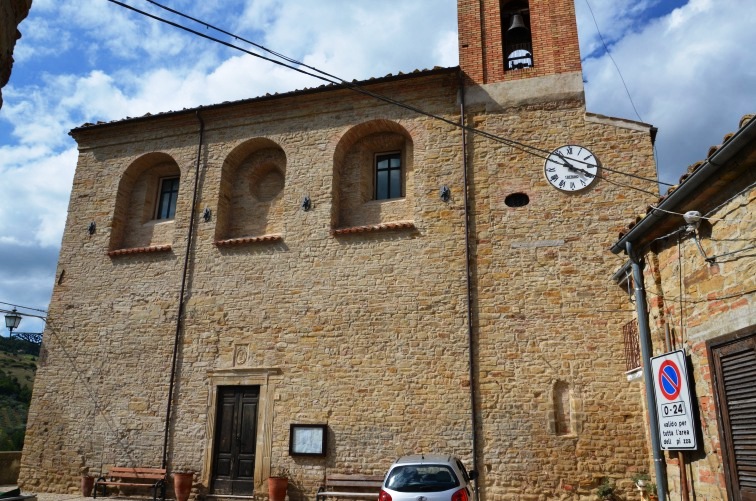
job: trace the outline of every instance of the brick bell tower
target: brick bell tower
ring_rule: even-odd
[[[496,84],[513,83],[506,93],[514,92],[527,100],[535,98],[559,95],[583,98],[583,87],[576,19],[573,0],[458,0],[459,59],[461,68],[468,78],[468,83],[477,86],[498,88]]]

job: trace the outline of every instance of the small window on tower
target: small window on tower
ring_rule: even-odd
[[[402,198],[402,178],[401,155],[400,151],[391,153],[377,154],[375,162],[375,200],[384,200],[398,198]]]
[[[530,26],[529,4],[525,1],[512,1],[510,2],[502,2],[501,9],[501,15],[505,64],[506,70],[514,70],[533,67],[532,40]]]
[[[155,219],[159,220],[168,219],[174,219],[179,186],[179,177],[173,177],[171,178],[163,178],[160,182],[159,200]]]

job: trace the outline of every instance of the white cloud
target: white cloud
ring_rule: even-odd
[[[55,1],[35,0],[29,17],[20,27],[24,37],[16,45],[14,74],[3,92],[5,102],[0,113],[3,129],[11,132],[0,146],[0,250],[15,257],[18,269],[29,268],[28,276],[10,284],[0,281],[0,300],[22,297],[36,306],[48,301],[55,263],[39,271],[22,259],[33,251],[55,250],[59,246],[77,152],[68,130],[85,122],[106,121],[322,85],[320,81],[182,32],[102,0]],[[726,132],[736,129],[740,115],[753,111],[753,91],[756,86],[756,55],[753,51],[756,4],[751,2],[692,0],[660,19],[649,19],[651,14],[684,0],[589,0],[594,16],[644,120],[659,127],[659,152],[663,178],[675,181],[685,166],[705,156],[708,145],[718,143]],[[457,64],[456,0],[383,0],[376,2],[345,0],[175,0],[170,6],[346,79],[361,79],[412,70]],[[589,111],[632,119],[634,114],[612,61],[607,57],[585,0],[576,0]],[[182,20],[207,35],[226,39],[224,35]],[[152,12],[175,21],[177,17],[144,3]],[[230,42],[260,52],[237,39]]]

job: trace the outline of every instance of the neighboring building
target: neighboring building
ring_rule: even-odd
[[[359,86],[442,118],[427,116],[335,85],[108,123],[86,124],[72,131],[80,151],[30,416],[20,479],[25,488],[63,492],[77,490],[79,467],[159,466],[196,472],[194,495],[261,492],[272,470],[289,469],[291,499],[312,499],[327,472],[383,473],[398,455],[416,452],[454,452],[480,471],[480,500],[559,498],[579,499],[608,477],[630,493],[630,475],[647,467],[641,385],[624,378],[622,326],[633,318],[623,291],[607,278],[623,261],[606,250],[627,214],[643,204],[655,178],[650,125],[586,113],[573,0],[530,1],[459,0],[460,68],[441,68],[359,82]],[[292,424],[326,425],[326,457],[289,455]],[[506,141],[460,130],[458,122]]]
[[[17,27],[21,22],[27,16],[33,0],[6,0],[0,3],[0,109],[3,103],[1,90],[9,81],[12,69],[13,61],[13,52],[16,41],[22,36]]]
[[[630,228],[624,231],[611,250],[616,253],[625,252],[627,242],[645,264],[644,275],[651,339],[655,355],[683,348],[688,358],[689,379],[698,416],[696,425],[699,429],[697,448],[682,455],[691,499],[729,499],[733,501],[756,499],[756,342],[756,189],[756,119],[750,115],[743,118],[738,131],[727,136],[721,146],[711,148],[706,159],[691,166],[680,182]],[[679,499],[682,487],[680,459],[675,451],[666,456],[668,483],[673,499]],[[688,214],[688,223],[682,216],[690,211],[696,211],[703,217],[696,223]]]

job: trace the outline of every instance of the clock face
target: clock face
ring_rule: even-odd
[[[589,149],[576,145],[566,145],[558,148],[551,153],[545,162],[544,173],[548,182],[557,189],[567,192],[576,192],[587,188],[594,183],[597,178],[599,161]]]

